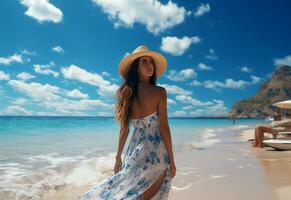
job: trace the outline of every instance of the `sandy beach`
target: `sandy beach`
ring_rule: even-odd
[[[241,129],[232,128],[234,129],[223,132],[219,135],[222,142],[218,143],[207,149],[199,151],[190,151],[176,156],[178,170],[176,178],[173,181],[173,186],[170,195],[170,200],[179,199],[197,199],[201,200],[212,199],[243,200],[247,199],[282,200],[289,200],[291,195],[291,151],[276,151],[271,148],[266,148],[262,149],[252,148],[251,144],[248,140],[253,138],[253,128]]]

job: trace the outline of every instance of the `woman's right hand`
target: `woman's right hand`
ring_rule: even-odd
[[[171,178],[174,178],[176,174],[176,168],[175,163],[170,163],[170,168]]]
[[[114,168],[114,172],[115,174],[119,172],[120,171],[122,166],[122,162],[121,157],[116,157],[115,165]]]

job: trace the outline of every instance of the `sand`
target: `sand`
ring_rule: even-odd
[[[253,128],[245,130],[240,130],[226,131],[219,136],[222,142],[204,150],[199,151],[195,150],[176,155],[176,159],[178,171],[176,176],[173,180],[169,200],[180,199],[190,199],[209,200],[213,199],[234,200],[256,199],[273,200],[291,200],[291,151],[276,151],[271,148],[260,149],[251,147],[251,143],[247,141],[253,138]]]

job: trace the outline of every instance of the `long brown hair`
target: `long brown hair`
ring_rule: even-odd
[[[125,80],[122,84],[117,91],[116,96],[117,104],[116,102],[115,109],[116,107],[115,115],[117,122],[122,125],[129,125],[129,122],[131,118],[132,104],[135,98],[139,101],[138,92],[138,84],[139,80],[138,73],[139,61],[140,57],[139,57],[132,62],[130,67],[126,75],[126,79]],[[149,79],[149,83],[152,85],[156,85],[156,67],[154,61],[153,63],[154,68],[154,72],[153,74]]]

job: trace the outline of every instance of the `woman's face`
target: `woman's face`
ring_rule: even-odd
[[[152,76],[154,72],[154,68],[153,59],[151,57],[147,56],[142,56],[144,57],[140,57],[139,61],[139,65],[138,70],[139,76],[146,77],[150,77]]]

